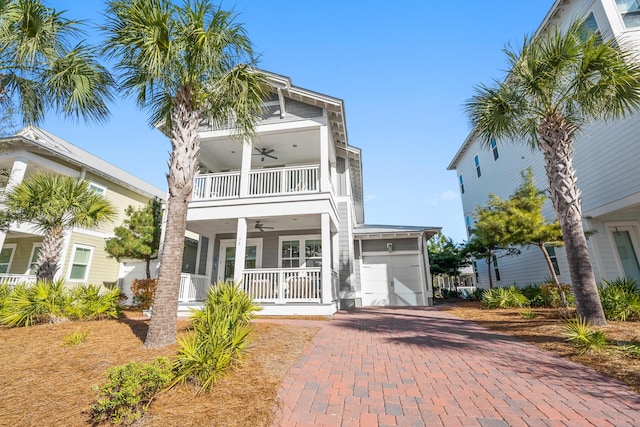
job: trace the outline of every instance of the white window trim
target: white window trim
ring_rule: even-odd
[[[318,240],[322,241],[322,238],[320,234],[313,235],[297,235],[279,236],[278,251],[278,268],[282,268],[282,242],[287,241],[298,240],[300,243],[300,266],[296,268],[306,268],[306,262],[305,251],[306,253],[304,242],[307,240]],[[323,252],[326,248],[321,248]]]
[[[606,222],[604,223],[612,250],[618,271],[618,277],[624,277],[625,275],[624,268],[618,252],[614,238],[614,233],[617,231],[628,231],[636,257],[640,257],[640,223],[633,221],[624,221],[622,222]],[[639,263],[640,259],[638,259]]]
[[[236,239],[221,239],[217,265],[217,273],[218,281],[224,281],[224,265],[226,250],[229,247],[236,247]],[[248,238],[246,241],[246,246],[256,246],[256,268],[262,268],[263,238]]]
[[[38,261],[32,261],[36,250],[36,248],[42,248],[42,243],[40,242],[35,242],[37,243],[33,243],[28,262],[27,268],[25,272],[28,275],[30,273],[31,265],[32,263],[36,263]]]
[[[104,197],[106,197],[107,189],[107,187],[105,186],[92,181],[89,181],[89,188],[94,187],[98,189],[102,190],[102,193],[95,193],[101,195]]]
[[[10,248],[12,249],[11,254],[9,260],[7,264],[7,269],[5,274],[10,274],[10,271],[14,256],[16,251],[17,245],[16,243],[9,243],[3,245],[2,250]]]
[[[92,259],[94,252],[95,247],[93,246],[81,244],[73,244],[71,254],[68,266],[67,271],[66,277],[68,282],[79,283],[86,283],[89,276]],[[70,276],[74,262],[75,255],[76,249],[89,249],[90,251],[86,270],[84,279],[71,279]]]

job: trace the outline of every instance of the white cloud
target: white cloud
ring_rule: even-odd
[[[435,206],[439,205],[444,202],[448,202],[457,199],[458,195],[455,191],[448,190],[438,194],[432,194],[424,199],[426,204],[431,206]]]
[[[441,194],[441,198],[446,201],[451,200],[457,199],[458,195],[456,192],[449,190],[450,191],[446,191]]]
[[[365,197],[365,201],[372,201],[377,199],[378,197],[375,195],[371,194],[367,194]]]

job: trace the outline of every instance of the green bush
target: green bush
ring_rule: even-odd
[[[477,288],[473,291],[474,292],[469,293],[467,299],[471,301],[481,301],[483,296],[484,290],[485,289]]]
[[[104,290],[100,287],[95,285],[81,286],[71,289],[66,288],[63,280],[50,281],[42,280],[33,285],[21,284],[9,289],[4,297],[0,296],[0,323],[11,326],[27,326],[40,323],[53,322],[59,322],[72,319],[94,319],[108,316],[117,317],[120,310],[118,290]]]
[[[555,308],[562,307],[562,302],[558,287],[555,283],[547,282],[548,283],[529,285],[521,289],[522,294],[526,296],[530,302],[530,307],[540,307]],[[561,284],[563,290],[567,299],[567,301],[571,306],[576,302],[571,291],[571,287],[566,284]]]
[[[605,348],[607,344],[607,339],[605,334],[601,331],[593,329],[584,318],[577,317],[566,321],[564,329],[564,335],[567,336],[567,341],[571,342],[580,349],[582,353],[592,350],[597,350]]]
[[[63,346],[75,346],[83,343],[87,338],[90,332],[89,330],[81,330],[79,329],[64,337],[64,341]]]
[[[533,311],[530,309],[526,310],[525,310],[520,313],[520,316],[525,319],[534,319],[537,317],[537,313]]]
[[[175,377],[174,384],[195,383],[199,388],[198,393],[210,389],[235,361],[239,361],[247,343],[247,337],[250,331],[249,323],[255,312],[260,309],[252,300],[248,294],[241,290],[238,285],[227,283],[219,283],[216,287],[211,287],[202,311],[192,310],[192,321],[193,333],[178,339],[179,351],[174,364]]]
[[[529,305],[529,300],[520,291],[517,287],[513,286],[507,288],[495,288],[486,290],[483,294],[482,299],[482,304],[489,308],[521,308]]]
[[[620,278],[610,281],[604,280],[598,285],[599,293],[605,317],[610,320],[618,320],[623,321],[640,318],[640,295],[635,280],[628,278]]]
[[[172,377],[171,362],[166,358],[159,358],[150,363],[138,363],[134,362],[112,368],[107,371],[108,383],[99,388],[97,403],[92,406],[90,414],[92,422],[96,424],[107,421],[117,424],[129,425],[141,417],[156,394],[170,384]]]

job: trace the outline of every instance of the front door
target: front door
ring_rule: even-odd
[[[234,281],[235,257],[235,240],[222,240],[221,242],[219,259],[218,278],[219,281]],[[261,239],[248,239],[247,242],[244,267],[246,269],[261,268],[261,248],[262,250]]]
[[[637,255],[631,237],[630,231],[626,230],[617,230],[613,232],[613,236],[619,259],[626,277],[634,279],[638,283],[640,283],[640,266]]]

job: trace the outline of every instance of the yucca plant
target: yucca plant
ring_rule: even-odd
[[[89,330],[84,330],[78,329],[70,334],[65,336],[63,346],[75,346],[83,343],[87,338],[90,332]]]
[[[69,317],[85,320],[109,317],[116,318],[121,311],[120,300],[120,291],[118,288],[110,289],[103,288],[102,286],[89,284],[75,287],[70,291],[71,301],[67,309]]]
[[[13,288],[6,297],[2,308],[0,311],[0,323],[12,326],[27,326],[44,322],[59,322],[66,319],[65,309],[69,303],[69,295],[65,288],[64,281],[60,280],[53,281],[41,280],[34,285],[30,285],[20,284]]]
[[[520,313],[520,316],[525,319],[533,319],[537,317],[537,313],[530,309],[526,310],[525,310]]]
[[[638,291],[637,283],[632,278],[619,278],[610,281],[604,280],[600,283],[598,289],[604,312],[607,319],[625,321],[632,318],[640,318],[640,295]]]
[[[508,288],[495,288],[484,291],[482,299],[483,305],[489,308],[521,308],[529,305],[529,301],[516,286],[512,286]]]
[[[601,331],[593,329],[586,319],[578,316],[578,317],[566,320],[564,328],[564,335],[567,336],[567,340],[575,345],[583,353],[592,350],[597,350],[605,348],[608,342],[605,333]]]
[[[173,384],[195,383],[199,388],[198,393],[209,390],[235,361],[240,361],[243,352],[247,345],[247,338],[250,332],[249,323],[255,312],[260,309],[252,300],[250,296],[240,289],[239,284],[219,283],[216,287],[211,287],[202,311],[196,310],[192,311],[192,324],[193,332],[187,336],[177,339],[180,348],[174,364],[175,377]]]

